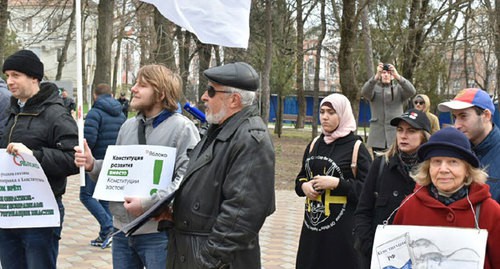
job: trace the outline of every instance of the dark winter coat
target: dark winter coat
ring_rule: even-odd
[[[359,249],[366,258],[371,259],[371,252],[376,228],[378,224],[382,224],[399,205],[406,196],[412,193],[415,186],[415,182],[404,169],[398,156],[396,155],[389,158],[389,163],[385,162],[381,173],[379,173],[381,160],[386,156],[379,156],[373,162],[365,182],[355,214],[355,226],[354,231],[356,248]],[[394,214],[389,221],[391,224],[394,218]]]
[[[475,216],[471,209],[480,204],[478,223],[480,228],[488,230],[488,235],[484,268],[487,269],[500,269],[500,205],[490,197],[489,188],[487,184],[472,183],[469,188],[469,194],[470,204],[466,197],[447,206],[431,196],[428,186],[421,188],[417,185],[415,189],[416,194],[408,199],[397,212],[393,224],[410,225],[475,228]]]
[[[319,197],[320,201],[305,199],[304,221],[300,237],[296,268],[300,269],[309,268],[357,268],[357,258],[353,245],[352,230],[354,226],[354,213],[363,184],[371,163],[371,157],[366,147],[362,144],[359,149],[357,161],[357,174],[355,178],[351,168],[353,148],[356,141],[362,138],[351,133],[345,137],[339,138],[330,144],[326,144],[322,135],[317,139],[311,152],[309,143],[305,151],[301,170],[296,179],[295,191],[301,197],[305,196],[301,186],[315,175],[326,175],[340,178],[338,187],[333,190],[327,190]]]
[[[125,116],[122,112],[121,104],[110,95],[105,94],[98,96],[92,108],[88,113],[85,120],[84,129],[84,136],[92,152],[93,156],[97,159],[103,159],[105,155],[108,145],[114,145],[121,126],[126,120]]]
[[[11,94],[7,87],[7,86],[4,80],[0,78],[0,138],[3,134],[3,131],[9,115],[10,101]]]
[[[201,154],[199,154],[210,134],[204,137],[192,152],[184,179],[176,193],[173,208],[174,228],[169,231],[168,261],[167,268],[184,269],[212,268],[261,269],[259,240],[258,234],[265,220],[275,209],[274,182],[274,166],[275,162],[274,149],[267,127],[258,115],[256,107],[252,106],[245,108],[225,121],[221,130]]]
[[[35,158],[37,159],[46,175],[53,192],[56,197],[61,196],[65,192],[67,176],[78,173],[78,168],[74,163],[74,148],[78,143],[78,131],[76,123],[67,110],[63,105],[62,99],[58,95],[58,89],[56,85],[52,83],[41,83],[39,93],[28,99],[21,113],[17,98],[11,97],[11,108],[8,122],[6,126],[5,133],[0,139],[0,148],[5,148],[10,142],[18,142],[22,143],[32,151]]]

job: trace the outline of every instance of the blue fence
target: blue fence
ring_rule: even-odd
[[[283,117],[285,123],[293,123],[296,121],[296,117],[298,113],[298,107],[297,96],[286,96],[284,102],[284,113]],[[358,127],[369,127],[369,121],[371,117],[371,112],[369,102],[363,99],[359,100]],[[278,108],[278,102],[277,95],[273,94],[270,100],[270,107],[269,122],[275,122]],[[439,112],[437,116],[440,122],[440,126],[453,124],[452,114],[449,112]],[[313,96],[306,96],[306,117],[309,123],[312,119],[313,113]],[[495,111],[493,117],[494,124],[500,127],[500,113],[498,107],[498,101],[495,104]],[[321,96],[319,102],[323,99]]]
[[[296,117],[298,113],[298,107],[297,96],[286,96],[284,102],[284,113],[283,117],[285,123],[292,123],[296,121]],[[358,125],[361,127],[369,125],[369,120],[371,117],[371,113],[369,103],[364,100],[360,100],[359,106]],[[275,122],[277,113],[278,105],[278,98],[276,94],[271,95],[270,104],[269,122]],[[313,96],[306,96],[306,120],[311,121],[313,114]],[[319,97],[319,104],[323,98],[324,97]],[[318,121],[319,124],[319,118]]]

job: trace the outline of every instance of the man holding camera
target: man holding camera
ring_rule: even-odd
[[[371,115],[370,124],[370,132],[368,138],[367,144],[374,151],[382,151],[386,149],[392,144],[395,139],[396,133],[396,128],[390,125],[390,121],[403,113],[403,103],[417,92],[411,82],[399,75],[394,65],[390,64],[378,63],[376,74],[365,83],[362,89],[361,94],[364,98],[370,102]],[[397,83],[393,83],[395,79]]]

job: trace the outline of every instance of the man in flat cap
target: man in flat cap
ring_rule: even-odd
[[[59,244],[64,214],[64,208],[62,198],[66,188],[67,176],[78,173],[78,168],[74,166],[74,154],[73,147],[78,144],[78,131],[76,123],[64,106],[57,87],[54,83],[40,83],[44,73],[44,66],[36,54],[29,50],[21,50],[6,58],[2,70],[7,77],[6,81],[9,89],[12,94],[9,115],[4,134],[0,138],[0,148],[6,148],[7,152],[14,154],[23,153],[31,154],[37,159],[46,175],[60,212],[60,225],[56,227],[30,228],[0,229],[0,260],[4,269],[13,268],[56,268]],[[26,224],[33,220],[25,218]]]
[[[170,237],[167,260],[167,268],[244,268],[248,269],[261,268],[259,240],[258,234],[266,218],[275,210],[274,189],[274,169],[275,159],[273,146],[267,127],[259,116],[257,108],[253,104],[256,92],[259,87],[259,75],[248,63],[238,62],[205,70],[204,75],[210,80],[202,98],[206,107],[206,118],[210,125],[206,135],[191,153],[191,157],[184,179],[176,193],[173,206],[173,219],[174,227],[169,232]]]

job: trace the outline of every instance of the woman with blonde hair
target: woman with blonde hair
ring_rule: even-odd
[[[432,226],[441,226],[486,229],[488,233],[484,269],[500,269],[500,209],[500,205],[492,199],[489,191],[489,187],[485,182],[488,176],[479,166],[479,160],[472,151],[470,142],[463,133],[452,127],[447,127],[434,134],[426,144],[422,145],[418,151],[418,157],[421,162],[413,177],[417,183],[414,193],[406,198],[401,205],[396,214],[393,224]]]
[[[430,100],[428,96],[424,94],[417,94],[413,99],[414,108],[423,112],[426,114],[430,122],[431,126],[431,135],[439,130],[440,130],[440,125],[438,117],[434,114],[430,112],[431,104]]]
[[[413,191],[415,183],[410,176],[410,171],[418,165],[417,151],[420,146],[427,141],[430,135],[430,123],[426,115],[420,111],[415,109],[411,109],[400,116],[392,119],[390,124],[397,127],[396,138],[387,151],[378,154],[371,167],[365,182],[355,214],[355,226],[354,230],[355,246],[360,255],[359,259],[361,264],[360,268],[369,268],[375,231],[378,224],[382,224],[399,205],[403,199]],[[388,222],[393,222],[391,217]]]

